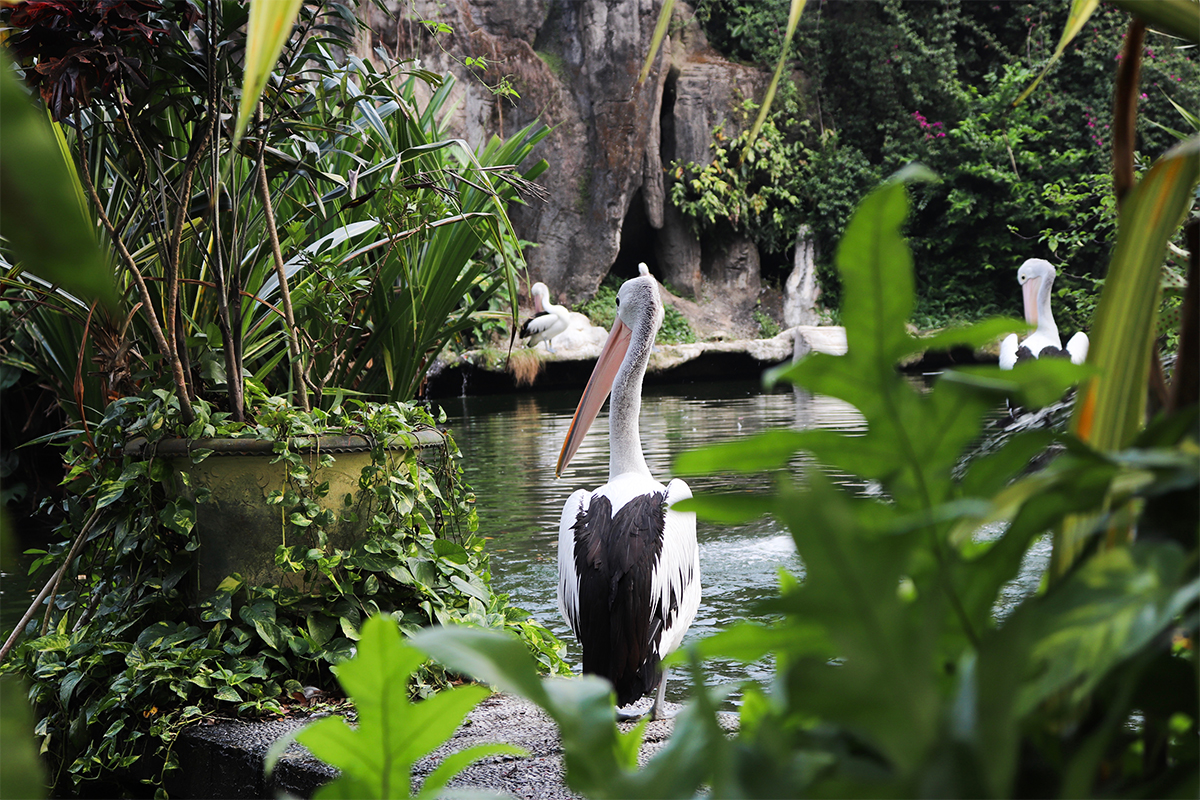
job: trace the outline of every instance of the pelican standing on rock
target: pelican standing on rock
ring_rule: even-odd
[[[1018,361],[1048,357],[1069,357],[1073,364],[1082,364],[1086,358],[1089,342],[1086,333],[1078,332],[1069,341],[1064,351],[1050,305],[1051,287],[1056,274],[1053,266],[1044,259],[1027,259],[1018,270],[1018,281],[1022,288],[1026,323],[1037,327],[1027,338],[1019,342],[1016,334],[1011,334],[1001,342],[998,365],[1003,369],[1011,369]]]
[[[627,706],[658,688],[650,718],[661,719],[667,674],[660,661],[679,646],[698,609],[701,593],[695,513],[675,511],[672,505],[693,495],[685,482],[676,479],[665,485],[651,477],[640,443],[639,422],[642,384],[651,349],[664,314],[657,281],[646,271],[622,285],[617,296],[618,314],[572,421],[556,467],[556,477],[568,465],[611,390],[608,482],[594,491],[576,490],[564,506],[559,529],[559,609],[583,647],[583,673],[600,675],[614,684],[618,707]],[[640,715],[618,710],[619,719],[634,719]]]
[[[534,316],[525,321],[520,332],[521,338],[528,339],[527,346],[534,347],[541,342],[545,342],[547,349],[553,352],[552,339],[568,329],[570,322],[569,312],[565,307],[549,302],[549,290],[546,284],[537,281],[530,289],[534,299]]]

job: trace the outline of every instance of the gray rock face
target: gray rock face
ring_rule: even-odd
[[[451,121],[451,133],[478,147],[492,134],[509,135],[536,118],[555,129],[533,154],[548,161],[551,167],[540,179],[550,199],[510,210],[520,236],[538,245],[526,251],[531,279],[547,282],[555,302],[577,302],[589,298],[610,270],[632,277],[639,261],[648,261],[660,279],[697,298],[718,296],[739,310],[752,308],[759,291],[757,252],[751,242],[702,243],[668,200],[670,178],[663,170],[674,159],[709,161],[713,130],[721,125],[726,136],[736,135],[740,121],[731,116],[745,98],[760,100],[769,76],[723,60],[707,44],[684,3],[676,4],[675,34],[667,41],[644,85],[637,82],[662,2],[653,0],[391,0],[389,15],[367,5],[362,8],[372,31],[371,47],[381,47],[398,58],[421,58],[423,68],[456,74],[457,109]],[[435,36],[416,19],[447,23],[454,32]],[[491,90],[506,81],[520,95],[517,100]],[[467,59],[486,59],[487,69],[465,67]]]

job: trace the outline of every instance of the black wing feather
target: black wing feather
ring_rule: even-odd
[[[580,583],[578,635],[583,649],[583,673],[606,677],[616,689],[618,706],[628,705],[656,688],[660,664],[656,646],[667,622],[660,601],[651,597],[652,575],[660,560],[665,526],[666,497],[664,491],[639,496],[622,507],[614,518],[609,499],[601,495],[593,497],[588,509],[579,515],[574,526],[575,564]]]
[[[534,332],[530,330],[530,325],[536,320],[541,317],[549,315],[549,312],[545,311],[535,313],[534,316],[528,319],[523,323],[520,334],[520,338],[527,338],[533,335]]]

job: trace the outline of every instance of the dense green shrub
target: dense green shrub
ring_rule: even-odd
[[[716,141],[711,165],[675,164],[672,200],[702,228],[730,228],[753,239],[765,253],[778,253],[790,246],[802,224],[816,237],[825,304],[836,307],[841,293],[831,255],[853,207],[871,184],[915,160],[929,165],[944,181],[916,190],[914,214],[906,229],[916,260],[918,291],[917,324],[931,326],[1017,308],[1014,271],[1026,257],[1045,256],[1060,265],[1056,314],[1063,330],[1086,327],[1113,234],[1115,208],[1110,196],[1108,124],[1113,71],[1127,16],[1107,6],[1097,10],[1037,94],[1013,110],[1010,103],[1033,79],[1054,48],[1066,9],[1059,1],[943,4],[897,0],[854,2],[829,0],[806,6],[791,52],[793,69],[805,76],[804,92],[778,98],[760,140],[742,161],[743,137]],[[1140,151],[1152,159],[1175,140],[1157,124],[1185,128],[1171,101],[1191,109],[1200,103],[1200,72],[1194,51],[1152,32],[1146,42],[1138,131]],[[766,66],[775,60],[787,5],[759,0],[699,0],[696,13],[712,43],[730,56]]]
[[[381,444],[389,436],[435,427],[436,421],[417,406],[339,402],[331,410],[299,415],[285,400],[256,393],[250,398],[258,423],[230,423],[229,416],[198,400],[196,421],[184,430],[175,397],[160,389],[152,399],[128,398],[113,403],[100,426],[73,442],[61,540],[33,563],[37,575],[48,575],[67,560],[73,540],[84,537],[45,616],[29,622],[30,636],[3,667],[29,679],[41,717],[36,729],[62,792],[87,784],[90,792],[112,790],[107,782],[139,778],[156,786],[176,764],[171,745],[183,724],[217,713],[257,716],[283,713],[305,686],[334,689],[330,665],[351,656],[361,622],[372,614],[390,614],[408,635],[426,625],[456,621],[512,630],[525,640],[547,672],[565,671],[558,640],[492,590],[470,489],[464,483],[452,437],[446,451],[395,466]],[[121,455],[123,445],[133,435],[155,440],[182,434],[274,440],[276,460],[287,468],[288,489],[269,498],[282,509],[276,566],[299,579],[296,586],[252,586],[231,575],[211,597],[194,597],[185,589],[198,546],[195,503],[179,494],[167,463]],[[359,433],[377,443],[359,484],[373,492],[375,503],[367,538],[349,547],[334,546],[325,533],[340,514],[321,509],[313,500],[329,491],[294,450],[293,438],[327,431]],[[421,696],[444,684],[440,671],[425,671],[412,687]]]

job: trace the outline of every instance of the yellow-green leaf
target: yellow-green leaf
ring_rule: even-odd
[[[650,48],[638,79],[639,86],[645,82],[653,65],[666,34],[673,8],[674,0],[665,0],[655,27],[651,42]]]
[[[1200,44],[1200,3],[1195,0],[1109,0],[1114,5],[1140,17],[1152,27],[1195,44]]]
[[[788,19],[782,49],[771,81],[766,92],[757,117],[749,135],[743,154],[743,158],[748,153],[764,123],[768,113],[789,54],[790,46],[803,9],[805,4],[805,0],[791,0]]]
[[[281,50],[289,36],[303,0],[251,0],[246,45],[246,61],[241,98],[234,138],[235,147],[243,135]]]
[[[8,57],[0,58],[0,197],[0,234],[9,241],[23,269],[84,297],[112,298],[112,280],[80,203],[78,179],[50,125],[35,109],[14,77]]]
[[[1031,85],[1023,91],[1013,103],[1014,107],[1024,101],[1036,88],[1060,58],[1066,47],[1074,38],[1099,5],[1099,0],[1073,0],[1071,6],[1067,22],[1055,51],[1041,72]]]
[[[1088,360],[1099,368],[1099,374],[1084,384],[1071,422],[1074,433],[1100,451],[1113,451],[1130,445],[1144,418],[1147,379],[1160,290],[1160,275],[1168,240],[1176,232],[1194,199],[1193,190],[1200,178],[1200,137],[1192,137],[1162,156],[1122,203],[1118,229],[1118,241],[1095,317]]]

